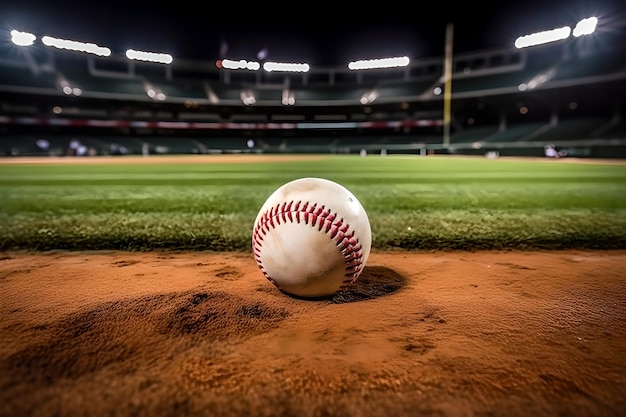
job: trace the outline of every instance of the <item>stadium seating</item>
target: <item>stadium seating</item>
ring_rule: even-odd
[[[96,59],[66,52],[35,54],[29,60],[27,54],[0,46],[0,150],[6,155],[65,153],[69,139],[77,138],[95,154],[127,153],[140,154],[148,150],[152,153],[275,152],[335,152],[348,153],[388,151],[414,153],[425,149],[445,153],[442,128],[444,95],[443,61],[439,56],[417,60],[406,68],[357,73],[344,68],[313,69],[310,74],[273,74],[225,72],[205,63],[186,62],[163,69],[156,64],[143,64],[130,67],[122,58]],[[452,115],[449,142],[457,153],[479,154],[492,150],[537,155],[546,142],[589,149],[606,145],[617,151],[626,143],[625,111],[622,99],[626,81],[626,64],[621,57],[626,48],[622,45],[596,51],[556,45],[534,50],[488,50],[455,56],[451,83]],[[80,94],[63,94],[61,81],[79,89]],[[46,151],[36,145],[39,139],[49,140],[50,146]],[[164,93],[162,97],[149,97],[148,88]],[[245,94],[255,98],[251,106],[243,104]],[[520,106],[530,108],[529,115],[519,115]],[[296,101],[286,104],[282,101],[286,93]],[[531,145],[532,152],[521,150]],[[479,122],[465,123],[472,118]]]
[[[577,118],[569,120],[562,120],[558,123],[551,125],[546,129],[534,135],[528,135],[523,139],[531,139],[535,141],[553,142],[558,141],[566,141],[590,139],[595,131],[601,127],[609,123],[609,119],[595,118]]]

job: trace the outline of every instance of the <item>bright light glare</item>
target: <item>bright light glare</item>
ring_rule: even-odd
[[[11,38],[12,42],[16,45],[23,46],[28,46],[33,45],[34,41],[36,40],[36,36],[33,34],[25,32],[21,32],[16,30],[11,30]]]
[[[83,92],[81,88],[77,87],[72,87],[70,83],[67,80],[63,79],[59,81],[59,84],[63,93],[67,95],[81,96]]]
[[[295,105],[295,97],[293,93],[287,89],[284,89],[282,93],[282,97],[281,101],[283,105],[288,106]]]
[[[77,41],[68,40],[60,39],[48,36],[42,37],[42,41],[46,46],[57,47],[55,48],[89,53],[100,56],[111,56],[111,50],[108,48],[99,46],[95,44],[91,43],[85,43]]]
[[[221,62],[223,68],[233,70],[245,69],[247,70],[256,71],[260,69],[260,63],[253,61],[247,61],[243,59],[238,61],[226,59],[223,59]]]
[[[595,31],[598,21],[597,17],[590,17],[579,21],[573,31],[573,36],[577,37],[591,34]]]
[[[244,105],[249,106],[253,105],[256,103],[256,99],[253,92],[250,90],[244,90],[240,92],[240,97]]]
[[[559,28],[547,31],[539,32],[531,34],[518,37],[515,42],[515,46],[519,49],[532,46],[544,44],[561,40],[565,39],[569,37],[571,32],[571,28],[566,26],[566,27]]]
[[[405,56],[401,57],[387,58],[382,59],[362,60],[350,62],[347,67],[351,70],[355,70],[374,69],[381,68],[402,67],[407,66],[410,62],[409,58]]]
[[[126,51],[126,58],[133,60],[138,60],[152,62],[166,64],[170,64],[173,62],[173,58],[170,54],[162,53],[147,52],[130,49]]]
[[[360,99],[360,103],[364,105],[373,103],[378,97],[379,94],[377,90],[373,90],[367,92],[362,95]]]
[[[276,71],[281,72],[307,72],[310,70],[310,66],[305,63],[285,63],[271,62],[267,62],[263,64],[263,69],[268,72]]]
[[[146,87],[146,94],[151,98],[156,101],[165,101],[166,99],[166,95],[162,92],[150,87]]]

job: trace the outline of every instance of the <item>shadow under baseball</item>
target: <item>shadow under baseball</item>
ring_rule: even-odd
[[[321,301],[325,300],[335,304],[339,304],[355,302],[377,298],[391,294],[397,291],[406,285],[407,278],[392,269],[381,266],[372,266],[370,267],[365,267],[358,279],[350,287],[343,291],[333,295],[322,297],[301,297],[296,295],[285,293],[287,295],[294,298],[306,300]]]

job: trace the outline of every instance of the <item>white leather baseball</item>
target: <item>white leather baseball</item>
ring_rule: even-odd
[[[265,277],[283,292],[302,297],[325,297],[342,291],[358,279],[369,257],[372,239],[369,218],[360,201],[342,185],[326,179],[310,177],[294,180],[281,186],[270,195],[261,208],[255,220],[252,236],[252,249],[257,264]]]

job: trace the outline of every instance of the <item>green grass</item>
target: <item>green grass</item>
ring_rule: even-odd
[[[259,162],[252,155],[248,163],[130,164],[0,164],[0,250],[47,250],[58,249],[81,250],[116,249],[131,250],[176,249],[184,250],[249,251],[253,222],[263,202],[277,188],[289,180],[309,176],[323,177],[343,184],[360,199],[370,218],[374,249],[439,250],[592,248],[597,249],[626,248],[626,165],[578,164],[549,160],[520,160],[450,157],[389,156],[385,157],[331,156],[309,161]]]

